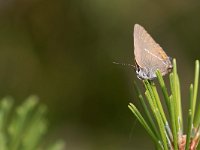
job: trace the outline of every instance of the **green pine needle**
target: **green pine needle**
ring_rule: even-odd
[[[200,139],[200,103],[196,106],[199,78],[199,63],[198,59],[195,63],[195,69],[194,84],[191,84],[190,89],[190,104],[188,112],[188,116],[183,118],[187,118],[187,129],[184,134],[183,127],[182,105],[181,100],[181,91],[179,77],[177,71],[176,59],[173,59],[173,72],[169,74],[170,84],[170,93],[168,93],[166,85],[161,74],[159,70],[156,73],[160,87],[156,87],[155,83],[152,81],[144,80],[143,83],[146,89],[145,93],[146,101],[144,99],[136,84],[135,86],[136,92],[137,90],[138,97],[141,103],[147,119],[145,120],[142,115],[133,104],[129,104],[129,108],[149,134],[150,136],[156,144],[157,149],[172,150],[170,149],[177,150],[182,149],[189,150],[193,144],[194,147],[197,147]],[[161,104],[161,99],[157,91],[157,88],[161,88],[165,104]],[[163,108],[166,104],[167,112],[165,112]],[[166,116],[169,116],[169,121],[168,121]],[[147,107],[148,104],[151,107]]]

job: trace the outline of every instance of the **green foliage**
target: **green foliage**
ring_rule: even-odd
[[[198,146],[200,135],[200,102],[198,105],[196,104],[197,98],[199,78],[199,61],[197,60],[195,64],[195,69],[194,84],[190,84],[190,94],[188,116],[183,118],[188,118],[187,123],[186,133],[184,135],[183,125],[183,121],[181,101],[181,95],[180,84],[178,75],[177,70],[176,61],[174,58],[173,63],[173,72],[169,74],[170,84],[170,94],[168,93],[167,88],[160,72],[157,70],[156,74],[161,88],[164,99],[165,104],[167,108],[167,112],[164,111],[163,106],[164,104],[161,103],[154,81],[144,80],[143,83],[146,89],[145,93],[146,101],[144,99],[136,84],[135,85],[136,90],[145,113],[144,115],[140,113],[136,107],[131,103],[128,106],[133,113],[148,133],[153,140],[155,144],[157,149],[172,150],[195,150]],[[167,116],[169,116],[169,120],[167,120]]]
[[[45,147],[40,145],[44,144],[44,140],[43,140],[45,135],[47,131],[47,120],[45,115],[46,115],[47,110],[46,106],[38,104],[38,97],[34,96],[31,96],[22,104],[14,109],[13,106],[13,99],[9,97],[4,98],[0,103],[0,150],[62,150],[64,147],[64,142],[60,141],[56,142],[50,146],[46,148],[43,148]]]

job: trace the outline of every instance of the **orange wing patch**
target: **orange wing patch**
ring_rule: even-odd
[[[168,58],[168,57],[164,51],[161,49],[163,48],[159,49],[159,51],[158,51],[162,58],[163,60],[164,58],[164,60]]]

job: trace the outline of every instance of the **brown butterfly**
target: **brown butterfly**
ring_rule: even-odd
[[[160,70],[161,74],[164,75],[165,75],[171,71],[173,67],[171,62],[171,58],[167,56],[167,55],[164,51],[160,46],[160,45],[155,42],[154,40],[147,32],[143,27],[138,24],[135,24],[134,29],[134,34],[133,32],[134,40],[134,53],[135,57],[136,69],[137,77],[140,79],[145,79],[154,80],[152,79],[156,78],[156,70]]]

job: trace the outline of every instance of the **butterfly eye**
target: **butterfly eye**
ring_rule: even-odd
[[[135,60],[135,66],[134,67],[136,72],[140,72],[140,67]]]

